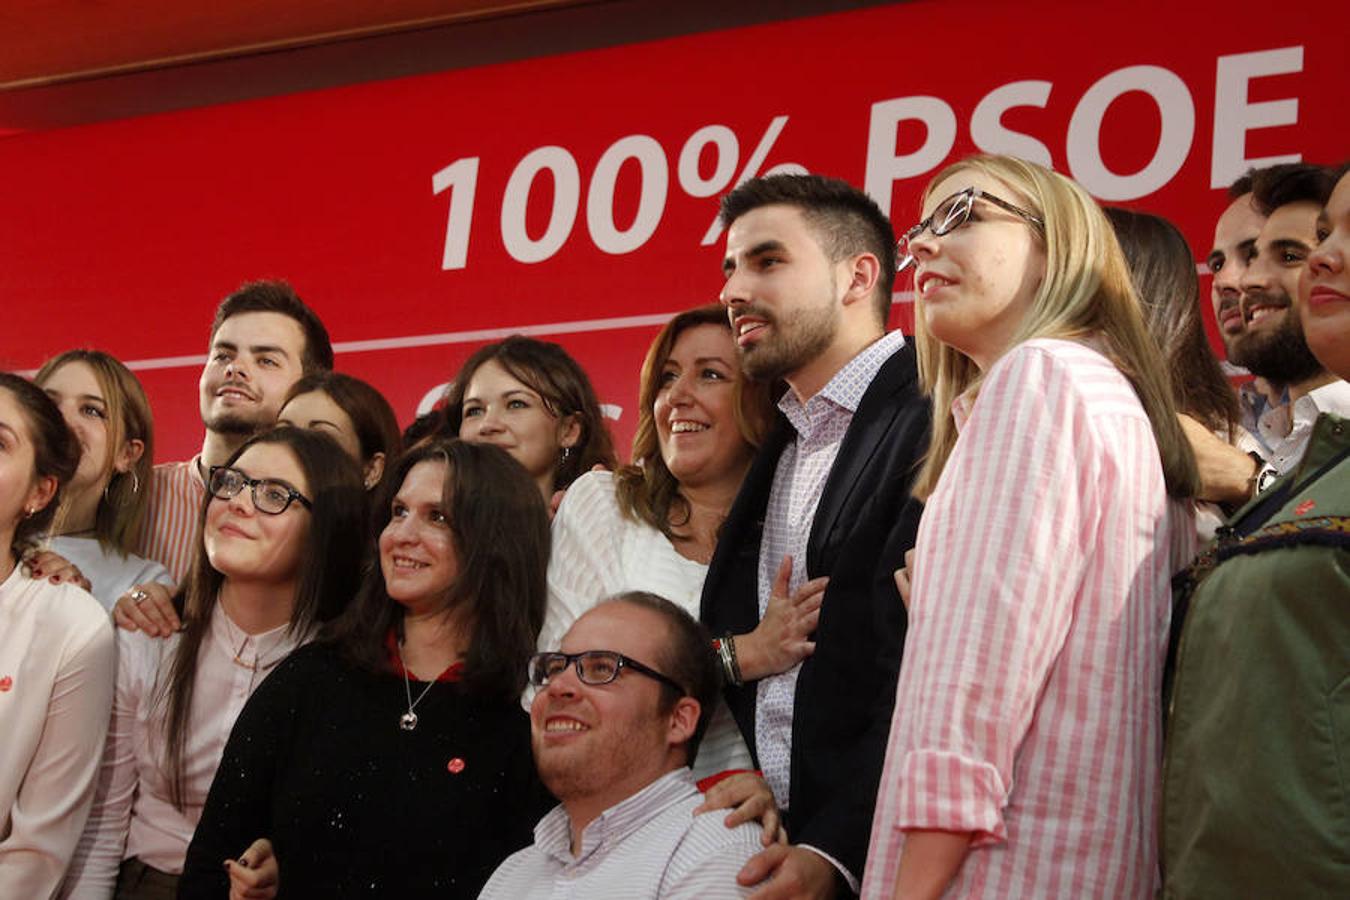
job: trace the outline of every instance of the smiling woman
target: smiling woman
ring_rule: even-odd
[[[537,484],[546,502],[556,490],[565,489],[580,475],[598,464],[611,469],[615,463],[611,440],[594,390],[584,370],[560,345],[514,335],[501,342],[483,346],[464,363],[446,395],[442,435],[499,446],[522,464]]]
[[[356,602],[319,642],[296,653],[250,700],[232,733],[190,850],[179,897],[220,898],[230,888],[222,861],[239,889],[257,870],[234,862],[260,838],[268,841],[283,889],[308,895],[473,898],[500,860],[530,841],[532,825],[551,802],[536,776],[530,752],[528,722],[517,701],[543,613],[549,528],[543,499],[523,468],[498,447],[435,439],[410,451],[393,467],[378,518],[378,564],[368,570]]]
[[[69,877],[68,896],[106,900],[118,884],[121,897],[156,897],[173,890],[222,750],[221,736],[228,732],[248,697],[293,649],[311,639],[318,626],[343,611],[360,572],[367,505],[354,464],[330,438],[295,428],[278,428],[251,439],[211,474],[201,516],[203,538],[194,567],[183,589],[184,630],[166,639],[118,629],[119,660],[116,698],[96,803]]]
[[[86,592],[70,584],[53,584],[23,576],[17,564],[19,547],[48,526],[61,486],[75,472],[80,453],[58,410],[41,390],[18,376],[0,372],[0,898],[53,897],[70,860],[94,795],[97,762],[112,700],[115,649],[105,614]]]
[[[564,497],[553,524],[553,553],[549,569],[549,609],[539,641],[540,651],[553,651],[575,620],[605,597],[633,590],[647,591],[667,598],[697,618],[703,582],[720,528],[771,418],[768,386],[747,381],[741,371],[726,310],[712,304],[680,313],[664,326],[650,348],[642,368],[632,464],[615,473],[593,472],[581,476]],[[707,739],[694,765],[698,776],[751,767],[749,754],[724,703],[719,701]]]

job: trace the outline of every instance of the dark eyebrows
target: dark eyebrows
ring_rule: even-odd
[[[788,247],[780,241],[775,239],[768,239],[753,246],[743,253],[744,258],[748,260],[754,259],[769,253],[785,253]],[[733,257],[729,254],[724,260],[722,266],[723,273],[728,275],[734,270],[736,265]]]
[[[1270,241],[1269,248],[1273,251],[1295,251],[1305,253],[1310,251],[1311,247],[1303,241],[1295,238],[1280,238]]]
[[[255,356],[266,354],[277,354],[289,358],[289,355],[284,348],[278,345],[250,345],[249,352]]]

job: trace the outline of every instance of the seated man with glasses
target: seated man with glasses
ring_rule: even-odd
[[[529,679],[538,689],[531,707],[533,752],[541,780],[562,803],[536,825],[534,844],[508,858],[495,872],[479,900],[546,898],[562,887],[569,896],[643,898],[744,897],[750,890],[737,884],[736,874],[761,848],[761,827],[750,822],[727,828],[721,815],[693,815],[704,800],[689,772],[720,688],[718,665],[705,630],[676,605],[649,593],[629,592],[603,602],[578,619],[563,638],[561,651],[536,654],[530,662]]]

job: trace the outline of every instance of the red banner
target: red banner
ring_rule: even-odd
[[[921,2],[0,139],[0,303],[0,366],[24,370],[71,346],[99,346],[134,364],[155,404],[161,460],[190,455],[201,441],[195,386],[215,302],[244,280],[284,276],[320,311],[337,343],[339,367],[385,390],[404,422],[480,343],[518,330],[560,341],[585,365],[616,414],[619,446],[632,435],[637,367],[657,323],[670,313],[715,298],[720,285],[716,199],[744,176],[805,168],[865,185],[902,229],[916,219],[919,190],[943,163],[980,149],[1027,156],[1073,176],[1103,201],[1143,207],[1174,219],[1203,257],[1226,184],[1252,164],[1298,159],[1331,163],[1346,155],[1343,124],[1350,73],[1342,29],[1311,27],[1307,16],[1275,16],[1253,2],[1216,5],[1134,3],[1119,12],[1044,0],[1018,4],[950,0]],[[897,324],[909,326],[908,283],[899,285]]]

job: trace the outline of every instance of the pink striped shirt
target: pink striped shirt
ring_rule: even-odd
[[[159,464],[154,467],[147,507],[137,538],[134,553],[161,563],[170,572],[176,583],[181,585],[195,557],[199,538],[199,519],[206,488],[198,472],[198,455],[187,461]]]
[[[1160,758],[1160,682],[1170,614],[1169,575],[1192,551],[1193,529],[1186,506],[1168,500],[1151,425],[1130,384],[1104,356],[1082,344],[1040,338],[1014,347],[989,370],[973,406],[959,399],[954,410],[961,434],[922,519],[918,535],[908,631],[887,757],[877,803],[863,896],[891,898],[907,828],[975,833],[970,852],[948,890],[948,897],[1152,897],[1158,887],[1155,820]]]

